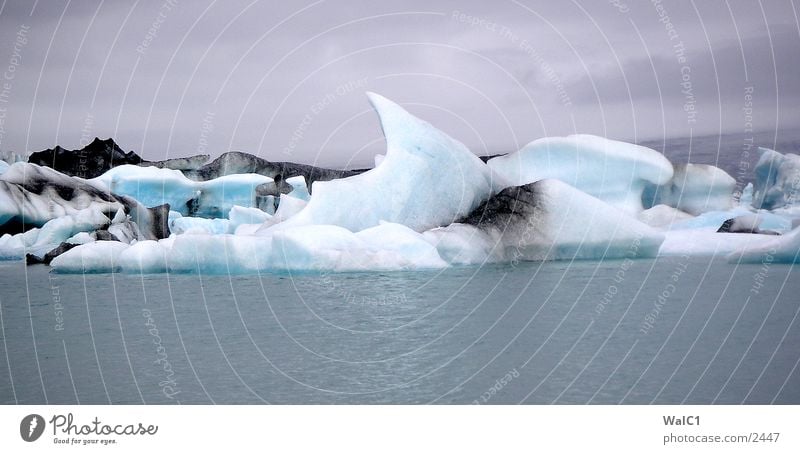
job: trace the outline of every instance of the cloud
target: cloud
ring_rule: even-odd
[[[374,153],[382,151],[379,127],[362,93],[367,90],[383,93],[483,153],[511,150],[543,135],[591,132],[626,139],[742,128],[739,114],[745,76],[755,88],[761,128],[795,125],[800,85],[795,54],[800,40],[791,7],[769,3],[762,14],[758,4],[738,2],[710,1],[691,7],[682,2],[663,2],[688,51],[693,89],[701,115],[698,124],[687,124],[679,65],[652,2],[630,3],[624,13],[609,2],[480,1],[404,2],[344,1],[266,2],[176,2],[166,11],[162,2],[39,2],[32,16],[30,2],[8,1],[0,14],[0,64],[9,60],[18,28],[24,23],[32,29],[8,98],[3,149],[37,150],[57,144],[77,148],[83,135],[114,136],[125,147],[154,159],[195,153],[210,113],[214,124],[205,149],[215,154],[237,148],[271,158],[333,165],[370,163]],[[306,115],[312,115],[311,124],[298,141],[292,137]],[[297,141],[290,157],[282,152],[292,140]],[[320,111],[311,108],[322,100],[328,100]],[[359,88],[342,91],[341,87],[355,84]],[[136,48],[150,39],[143,53]]]

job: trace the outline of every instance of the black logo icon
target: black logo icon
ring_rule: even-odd
[[[20,434],[23,440],[27,442],[32,442],[37,440],[43,434],[45,427],[45,421],[43,417],[37,414],[30,414],[22,419],[20,426]]]

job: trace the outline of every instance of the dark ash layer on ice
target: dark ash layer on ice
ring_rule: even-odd
[[[368,169],[352,170],[336,170],[289,162],[273,162],[247,153],[232,151],[221,155],[213,161],[195,170],[183,171],[187,177],[196,180],[205,181],[228,175],[254,173],[270,177],[279,185],[287,179],[296,176],[303,176],[310,189],[314,181],[325,181],[352,176],[362,173]]]
[[[62,253],[68,249],[57,238],[85,233],[93,239],[107,239],[130,243],[134,240],[167,238],[170,234],[168,224],[169,206],[145,207],[132,198],[104,192],[80,179],[68,176],[49,168],[27,163],[16,163],[8,168],[0,177],[0,245],[5,255],[20,257],[31,255],[30,261],[42,260],[50,251],[57,255],[59,246]]]
[[[102,140],[96,137],[91,143],[81,149],[68,150],[58,146],[54,148],[32,153],[28,159],[29,163],[52,168],[66,175],[89,179],[96,177],[115,167],[128,164],[182,170],[190,170],[198,168],[210,159],[210,155],[200,155],[184,158],[169,159],[162,161],[146,161],[133,151],[125,152],[111,139]]]
[[[435,242],[442,258],[452,263],[466,263],[503,261],[620,258],[630,259],[655,256],[664,238],[663,234],[640,222],[602,201],[558,180],[546,179],[533,183],[506,188],[482,204],[459,222],[446,227],[430,230],[424,234]]]
[[[32,153],[28,159],[29,163],[52,168],[66,175],[88,179],[98,177],[112,168],[124,165],[134,165],[179,170],[192,180],[205,181],[228,175],[255,173],[273,178],[279,188],[278,193],[288,193],[292,188],[282,184],[286,179],[297,176],[304,176],[309,187],[315,181],[324,181],[356,175],[367,170],[336,170],[289,162],[272,162],[250,154],[236,151],[228,152],[209,162],[210,156],[206,154],[156,161],[145,160],[133,151],[125,152],[111,139],[102,140],[97,138],[82,149],[68,150],[58,146],[54,148]]]

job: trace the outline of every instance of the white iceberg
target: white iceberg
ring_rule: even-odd
[[[97,187],[115,194],[132,197],[147,207],[169,204],[171,209],[185,215],[213,218],[224,218],[233,206],[256,207],[258,203],[256,189],[260,185],[274,183],[271,178],[257,174],[237,174],[224,176],[207,181],[194,181],[186,177],[179,170],[124,165],[113,168],[104,174],[89,181]]]
[[[506,261],[505,248],[500,238],[470,224],[454,223],[448,226],[432,229],[423,233],[424,238],[435,247],[440,257],[451,265],[472,265]]]
[[[382,222],[380,225],[354,233],[342,227],[331,225],[304,226],[289,230],[276,231],[273,235],[271,265],[274,269],[303,271],[310,270],[360,271],[373,270],[398,270],[443,268],[448,264],[440,258],[435,248],[420,234],[403,225]]]
[[[669,226],[670,230],[691,230],[696,229],[713,231],[715,232],[728,220],[744,216],[757,215],[759,222],[759,229],[772,231],[780,233],[785,233],[792,229],[792,219],[788,217],[775,214],[768,211],[762,210],[753,211],[752,209],[741,206],[727,211],[710,211],[697,216],[681,220],[676,220]]]
[[[664,204],[693,215],[698,215],[710,211],[722,211],[731,209],[734,204],[733,194],[736,183],[735,179],[721,169],[710,165],[688,164],[676,165],[673,177],[665,184],[658,186],[647,186],[644,197],[646,206],[652,206]]]
[[[305,178],[305,177],[301,175],[299,176],[291,177],[284,180],[292,187],[292,191],[288,194],[295,198],[307,201],[310,199],[310,195],[308,189]]]
[[[643,210],[642,195],[646,185],[665,185],[673,176],[673,166],[663,155],[646,147],[612,140],[596,136],[579,134],[563,137],[551,137],[535,140],[517,152],[490,159],[487,163],[491,168],[515,186],[523,185],[545,179],[557,179],[633,215]]]
[[[278,206],[272,218],[265,221],[266,225],[272,225],[281,223],[291,218],[304,210],[308,204],[308,202],[301,198],[297,198],[289,194],[285,194],[280,197]]]
[[[120,266],[120,262],[119,258],[121,253],[130,247],[130,245],[116,241],[97,241],[77,246],[62,254],[52,260],[51,265],[54,271],[64,273],[111,273],[119,270]]]
[[[309,225],[336,225],[355,232],[378,225],[380,221],[402,224],[416,231],[422,231],[435,227],[447,225],[466,215],[505,184],[497,181],[488,167],[462,144],[429,124],[415,117],[396,104],[381,96],[370,93],[369,99],[379,116],[386,140],[387,150],[385,158],[376,168],[358,175],[330,181],[317,181],[313,183],[310,200],[305,208],[290,219],[273,228],[283,229]]]
[[[695,217],[668,205],[658,204],[637,214],[637,219],[642,222],[652,227],[663,228],[669,228],[677,222],[689,220]]]
[[[76,247],[53,260],[53,268],[62,273],[102,272],[151,273],[165,272],[217,274],[247,274],[276,271],[352,271],[433,269],[447,267],[447,263],[439,257],[436,249],[419,233],[399,224],[382,223],[378,226],[355,233],[341,227],[328,225],[299,227],[295,229],[277,231],[271,236],[264,236],[198,233],[175,235],[170,238],[157,241],[147,240],[128,245],[120,242],[101,241]]]
[[[174,237],[169,254],[168,266],[171,272],[191,273],[196,272],[207,274],[250,274],[270,269],[269,258],[272,246],[271,238],[259,236],[226,234],[210,235],[197,234],[195,235],[178,235]]]
[[[735,263],[784,263],[793,264],[800,263],[800,228],[796,228],[785,235],[768,237],[762,242],[746,244],[728,255],[728,261]]]
[[[173,219],[170,223],[170,231],[174,234],[178,235],[189,234],[222,234],[229,233],[230,229],[230,222],[228,219],[214,218],[211,219],[198,217],[185,216]]]
[[[158,241],[150,240],[140,241],[121,251],[117,258],[116,264],[121,271],[128,273],[160,273],[168,271],[169,267],[169,258],[171,251],[171,246],[174,239],[164,239]]]
[[[254,232],[260,228],[262,224],[271,220],[273,216],[257,208],[234,206],[230,211],[228,216],[229,222],[228,229],[229,233],[244,233],[246,228],[250,232]]]
[[[718,232],[714,229],[686,229],[682,230],[673,230],[665,232],[665,239],[658,252],[658,256],[681,256],[686,257],[691,256],[704,257],[725,256],[739,250],[752,247],[758,247],[776,239],[775,235],[739,233],[724,233]]]

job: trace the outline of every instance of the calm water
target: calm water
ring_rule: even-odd
[[[555,263],[456,268],[440,272],[416,272],[239,276],[157,275],[55,275],[42,266],[24,267],[18,263],[0,264],[2,335],[0,350],[0,402],[5,403],[339,403],[643,403],[800,403],[800,272],[791,265],[732,265],[700,259],[669,258],[656,260]],[[64,319],[56,330],[58,310]]]

